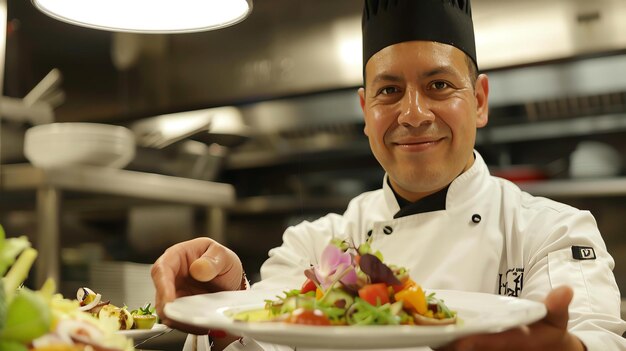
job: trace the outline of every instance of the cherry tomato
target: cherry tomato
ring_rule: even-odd
[[[389,295],[387,285],[384,283],[378,283],[374,284],[369,284],[358,290],[359,297],[374,306],[381,305],[389,302]]]
[[[303,284],[300,290],[300,294],[304,294],[310,291],[316,291],[317,287],[314,282],[310,279],[307,278],[305,282]]]
[[[322,311],[318,310],[314,310],[299,308],[294,310],[290,316],[287,320],[287,323],[300,324],[306,325],[327,326],[331,325],[330,321],[327,316],[324,315]]]

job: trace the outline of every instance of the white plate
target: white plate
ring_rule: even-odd
[[[273,299],[278,295],[282,295],[282,291],[258,291],[254,290],[217,293],[191,296],[180,298],[165,306],[165,314],[171,319],[188,324],[209,329],[227,330],[236,335],[248,336],[259,341],[291,346],[342,349],[353,349],[398,348],[422,346],[439,347],[460,337],[471,334],[497,332],[516,326],[529,324],[545,316],[546,310],[542,303],[516,298],[480,293],[426,289],[427,293],[435,292],[437,297],[444,300],[451,309],[457,311],[460,322],[455,325],[439,326],[365,326],[361,327],[349,326],[312,326],[265,322],[239,322],[227,317],[235,312],[262,306],[265,299]]]
[[[146,340],[151,337],[167,332],[169,329],[166,325],[162,324],[156,324],[150,329],[138,329],[122,330],[118,331],[118,334],[121,334],[131,339],[136,343]]]

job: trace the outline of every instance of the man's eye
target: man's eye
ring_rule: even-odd
[[[442,90],[449,87],[449,84],[443,81],[436,81],[431,84],[431,87],[436,90]]]
[[[394,87],[386,87],[379,90],[378,94],[387,95],[392,94],[398,91],[398,89]]]

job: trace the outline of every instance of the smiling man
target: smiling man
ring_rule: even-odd
[[[286,229],[281,246],[272,250],[261,270],[262,280],[253,287],[293,289],[304,281],[303,271],[319,263],[321,253],[332,238],[345,240],[357,246],[369,240],[373,250],[380,250],[388,263],[408,268],[412,278],[426,288],[477,292],[518,297],[544,302],[547,312],[544,318],[530,325],[517,327],[500,333],[469,336],[446,346],[446,350],[584,350],[595,351],[626,350],[626,341],[620,336],[626,329],[626,323],[620,319],[620,294],[612,272],[614,265],[591,214],[557,202],[524,193],[513,183],[491,176],[483,159],[474,149],[476,129],[487,125],[489,85],[487,75],[477,73],[477,62],[469,0],[366,0],[363,17],[364,87],[358,91],[365,121],[365,130],[372,152],[386,172],[380,189],[362,194],[353,199],[343,215],[329,214],[313,222],[305,222]],[[153,277],[157,290],[157,308],[167,323],[182,328],[162,314],[163,305],[177,297],[196,293],[243,288],[242,266],[236,254],[208,238],[201,238],[169,248],[153,266]],[[247,340],[246,349],[278,348]],[[236,343],[229,347],[244,347]]]
[[[358,89],[365,120],[365,134],[369,137],[370,146],[378,161],[387,172],[393,189],[406,200],[414,201],[447,187],[455,178],[469,168],[474,162],[473,150],[476,134],[476,128],[485,126],[487,122],[487,111],[488,81],[485,75],[474,77],[466,54],[453,46],[427,41],[413,41],[387,46],[367,61],[365,88]]]

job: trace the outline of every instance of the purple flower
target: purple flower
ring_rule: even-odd
[[[334,282],[339,281],[345,285],[355,284],[357,280],[356,272],[352,263],[352,256],[348,253],[333,245],[329,244],[324,250],[321,256],[319,265],[315,266],[315,275],[324,290],[328,289]]]

